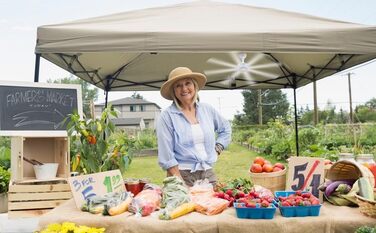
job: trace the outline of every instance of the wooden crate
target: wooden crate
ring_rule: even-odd
[[[8,199],[8,214],[9,218],[28,217],[35,217],[39,215],[43,214],[49,211],[59,205],[72,198],[71,190],[67,180],[60,180],[56,181],[32,182],[13,183],[9,186]]]
[[[42,136],[32,137],[15,136],[11,138],[11,170],[12,174],[11,181],[22,182],[36,181],[34,170],[32,165],[24,161],[22,157],[26,157],[30,159],[34,159],[43,163],[59,163],[57,174],[57,178],[52,180],[64,180],[68,178],[70,174],[70,164],[69,141],[68,137],[58,137],[52,136],[40,137]]]

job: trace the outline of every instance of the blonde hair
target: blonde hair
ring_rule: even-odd
[[[182,109],[181,104],[181,103],[177,98],[175,95],[174,88],[174,84],[173,84],[171,89],[170,90],[170,91],[173,101],[179,110],[181,110]],[[199,102],[199,98],[198,93],[199,90],[197,81],[194,79],[190,78],[190,79],[194,85],[195,90],[195,94],[193,98],[193,102],[195,103]]]

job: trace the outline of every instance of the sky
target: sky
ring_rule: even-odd
[[[67,0],[63,1],[51,0],[0,0],[0,49],[1,53],[0,60],[0,82],[4,80],[9,81],[33,82],[34,74],[35,56],[34,52],[37,27],[43,25],[53,24],[80,19],[152,7],[164,6],[190,1],[168,0],[163,1],[147,0]],[[321,17],[369,25],[376,25],[376,1],[372,0],[253,0],[217,0],[223,2],[238,3],[303,13]],[[349,98],[347,72],[351,72],[351,84],[353,108],[359,104],[363,104],[372,98],[376,97],[376,60],[364,65],[357,67],[323,79],[317,82],[318,107],[324,109],[328,101],[335,105],[337,110],[342,109],[349,111]],[[200,99],[204,102],[210,103],[228,119],[232,119],[234,114],[241,113],[243,108],[243,97],[240,91],[200,91]],[[45,82],[49,79],[58,79],[70,76],[69,73],[41,58],[39,82]],[[310,84],[297,89],[297,106],[313,108],[313,86]],[[172,103],[163,99],[157,90],[148,92],[139,92],[146,100],[154,102],[164,109]],[[109,92],[109,100],[113,100],[131,96],[134,92]],[[291,104],[293,103],[293,89],[284,91]],[[104,102],[104,92],[100,89],[98,102]]]

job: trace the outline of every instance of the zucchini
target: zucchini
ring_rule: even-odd
[[[363,197],[368,200],[374,201],[374,196],[373,189],[368,179],[363,177],[360,177],[358,181],[359,187],[359,195]]]

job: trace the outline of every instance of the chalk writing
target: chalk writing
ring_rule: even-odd
[[[74,188],[74,190],[77,192],[89,185],[93,183],[95,183],[94,179],[93,177],[89,177],[81,180],[73,180],[73,183],[72,181]]]
[[[2,130],[6,131],[21,130],[66,130],[66,126],[68,122],[63,120],[69,115],[74,112],[81,112],[78,108],[80,100],[78,96],[78,87],[66,88],[57,88],[56,86],[46,87],[14,86],[5,86],[0,84],[0,136]]]

